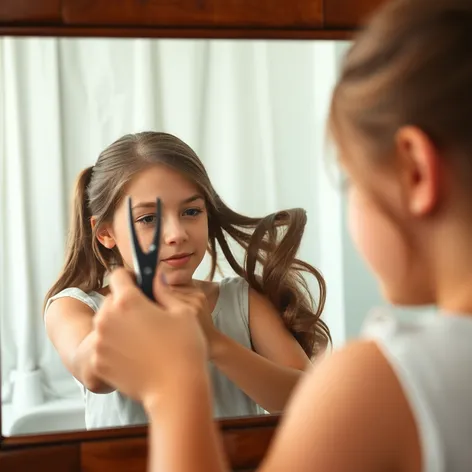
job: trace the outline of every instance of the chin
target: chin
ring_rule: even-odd
[[[187,269],[180,269],[176,270],[166,271],[165,275],[168,285],[187,285],[191,283],[193,276],[193,270]]]

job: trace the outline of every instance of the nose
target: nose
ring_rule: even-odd
[[[186,230],[180,219],[176,217],[172,216],[168,216],[162,220],[163,227],[162,228],[162,235],[164,244],[169,245],[174,245],[178,246],[187,241],[188,237]]]

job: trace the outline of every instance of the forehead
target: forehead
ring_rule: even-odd
[[[155,165],[145,169],[137,174],[128,185],[125,193],[137,200],[154,200],[157,196],[164,201],[170,203],[174,201],[180,201],[199,192],[197,186],[187,178],[175,170],[163,165]]]

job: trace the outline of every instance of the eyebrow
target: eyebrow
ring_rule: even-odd
[[[142,202],[137,204],[133,206],[133,210],[144,208],[155,208],[156,206],[156,201],[150,201],[148,202]],[[194,202],[198,200],[204,200],[203,196],[199,194],[196,194],[192,196],[181,201],[181,204],[185,204]]]

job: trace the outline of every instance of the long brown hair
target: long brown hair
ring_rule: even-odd
[[[339,80],[334,90],[329,119],[329,130],[339,144],[346,140],[346,130],[360,138],[367,155],[375,158],[375,162],[386,162],[394,147],[396,133],[402,126],[411,125],[420,128],[441,152],[443,156],[462,167],[460,174],[470,181],[472,142],[470,119],[472,108],[472,2],[468,0],[391,0],[378,10],[357,37],[345,59]]]
[[[216,192],[201,161],[189,146],[173,135],[156,132],[143,132],[124,136],[113,143],[101,153],[95,166],[85,169],[79,176],[76,186],[65,264],[58,279],[46,295],[45,301],[67,287],[77,287],[86,292],[99,289],[103,286],[105,274],[122,261],[118,251],[107,249],[97,241],[96,232],[102,223],[111,220],[115,209],[123,196],[123,188],[135,174],[150,164],[161,163],[176,170],[196,184],[204,194],[208,210],[209,240],[208,251],[211,257],[211,269],[208,279],[213,280],[217,267],[217,250],[221,250],[234,272],[245,279],[251,287],[268,298],[280,313],[288,330],[292,333],[307,354],[312,357],[325,348],[331,340],[329,329],[320,317],[324,307],[326,295],[325,281],[319,271],[310,265],[296,258],[307,219],[303,209],[293,209],[280,212],[261,218],[252,218],[236,213],[225,204]],[[320,294],[316,303],[312,297],[302,273],[313,274],[318,284]],[[246,256],[243,265],[237,261],[228,243],[229,236],[245,250]],[[90,221],[93,214],[97,222],[92,230]]]

